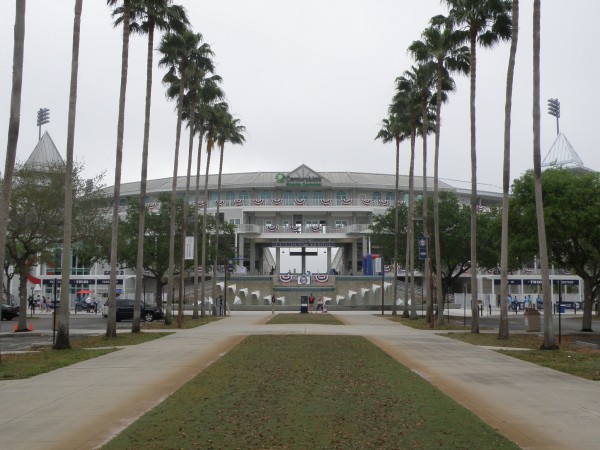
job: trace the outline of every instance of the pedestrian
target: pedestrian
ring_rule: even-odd
[[[217,299],[218,301],[219,315],[222,316],[224,315],[224,311],[223,296],[219,295]]]
[[[271,299],[271,304],[272,314],[274,314],[276,302],[276,298],[274,294],[272,294]]]
[[[321,295],[318,299],[317,304],[317,313],[320,309],[321,312],[323,312],[324,303],[323,298]]]
[[[85,302],[86,302],[86,310],[88,313],[91,312],[92,306],[92,300],[90,296],[88,295]]]
[[[500,308],[501,304],[501,298],[500,294],[497,294],[496,301],[498,310]]]
[[[312,293],[311,293],[308,299],[309,305],[308,304],[309,312],[310,313],[314,312],[313,311],[315,300],[315,299]]]
[[[99,303],[97,299],[94,296],[93,302],[95,315],[96,314],[98,313],[98,303]]]
[[[28,301],[30,310],[31,310],[31,315],[33,316],[35,313],[35,302],[33,296],[30,296]]]

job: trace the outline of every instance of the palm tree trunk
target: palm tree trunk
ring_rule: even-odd
[[[206,168],[204,192],[203,222],[202,227],[202,255],[201,253],[202,263],[201,288],[202,315],[204,318],[205,304],[204,306],[205,296],[205,285],[206,263],[206,258],[207,220],[208,191],[208,181],[212,147],[212,141],[207,142],[207,155]]]
[[[137,333],[141,331],[140,325],[141,319],[141,304],[143,273],[145,230],[145,201],[147,185],[147,176],[148,156],[151,102],[153,63],[153,58],[154,50],[153,46],[154,30],[154,25],[151,21],[148,31],[146,84],[145,115],[142,158],[140,189],[140,194],[138,210],[138,233],[137,256],[135,288],[135,298],[134,313],[132,327],[132,333]]]
[[[427,97],[423,95],[422,102],[422,127],[423,149],[423,182],[423,220],[422,224],[423,236],[427,243],[427,247],[429,247],[428,218],[428,199],[427,176],[427,135],[428,131],[427,108]],[[434,324],[433,309],[431,290],[431,272],[429,264],[430,260],[429,255],[429,248],[427,248],[427,255],[424,264],[424,275],[423,292],[426,296],[427,314],[427,320],[432,328]]]
[[[184,196],[183,214],[182,221],[181,252],[181,262],[180,260],[181,269],[179,303],[178,315],[177,324],[180,329],[183,318],[183,296],[184,288],[183,275],[185,264],[185,243],[188,225],[188,201],[191,179],[191,174],[193,155],[193,148],[195,131],[194,127],[195,121],[195,95],[192,93],[190,104],[190,112],[189,123],[190,131],[189,135],[188,158],[186,184],[186,188]]]
[[[5,161],[4,177],[2,185],[2,195],[0,207],[0,259],[4,264],[6,252],[6,236],[14,171],[20,124],[21,99],[24,52],[25,24],[26,0],[16,0],[14,35],[13,64],[9,125],[8,130],[7,149]],[[4,285],[4,270],[0,270],[0,300],[4,300],[3,297],[5,292]]]
[[[542,292],[544,309],[543,313],[544,323],[544,340],[540,349],[558,349],[553,332],[551,286],[549,276],[549,267],[543,203],[541,174],[540,111],[540,20],[541,0],[534,0],[533,25],[533,132],[534,136],[533,146],[535,197],[538,238],[542,284]]]
[[[116,284],[118,231],[120,199],[120,191],[123,145],[125,107],[128,65],[128,53],[130,30],[130,0],[123,0],[123,37],[120,86],[119,106],[117,132],[116,159],[115,166],[115,176],[113,200],[114,201],[111,236],[110,274],[109,287],[109,308],[106,333],[106,337],[111,338],[116,337]]]
[[[410,284],[411,310],[410,319],[414,320],[418,318],[416,308],[414,265],[414,164],[415,152],[416,130],[416,118],[413,117],[411,127],[411,148],[409,172],[409,198],[408,221],[407,245],[409,257],[409,266],[407,269],[410,273]]]
[[[216,292],[216,267],[218,266],[219,258],[219,241],[220,219],[219,212],[220,214],[220,202],[221,182],[222,172],[224,153],[224,143],[220,147],[220,156],[218,177],[217,194],[217,200],[215,220],[215,253],[213,271],[213,292]],[[225,315],[227,311],[227,306],[224,302],[223,307],[223,311]],[[224,277],[227,277],[226,270],[227,268],[225,266]],[[215,311],[216,305],[216,301],[213,305],[213,311]],[[223,296],[224,300],[226,296],[224,291]]]
[[[470,200],[471,214],[470,235],[471,233],[471,265],[470,269],[471,275],[471,311],[472,315],[471,330],[472,333],[479,333],[478,307],[477,250],[477,165],[476,142],[476,119],[475,106],[476,84],[476,33],[472,31],[470,43],[471,58],[470,73],[470,117],[471,151],[471,196]]]
[[[393,296],[392,315],[397,315],[398,285],[397,273],[398,261],[398,247],[399,217],[398,209],[399,183],[399,166],[400,144],[400,139],[396,139],[396,163],[395,182],[394,205],[394,249],[393,272]]]
[[[82,0],[75,0],[73,35],[71,75],[68,120],[67,144],[66,149],[65,192],[65,200],[62,265],[62,286],[69,286],[71,252],[73,197],[73,169],[74,135],[76,119],[77,93],[78,69]],[[70,349],[69,330],[69,293],[69,289],[61,289],[61,304],[65,306],[59,309],[57,332],[54,349]]]
[[[199,202],[199,186],[201,163],[201,156],[202,144],[204,137],[204,131],[202,126],[200,126],[199,135],[199,139],[197,153],[196,180],[195,186],[194,217],[194,297],[193,318],[197,320],[199,316],[198,311],[198,298],[199,294],[198,289],[198,242]],[[204,291],[202,291],[201,302],[201,317],[205,317],[204,306]]]
[[[504,147],[503,170],[503,197],[502,220],[501,243],[501,287],[500,291],[501,299],[501,307],[499,327],[499,339],[509,339],[509,332],[507,300],[508,274],[508,233],[510,174],[510,151],[511,142],[510,138],[511,124],[512,95],[515,63],[518,40],[519,12],[519,0],[512,0],[512,34],[507,76],[505,110]]]
[[[437,81],[436,113],[435,136],[434,163],[434,194],[433,203],[435,259],[436,267],[435,269],[436,303],[438,307],[438,314],[437,321],[438,325],[444,325],[444,307],[442,281],[442,264],[441,259],[440,236],[439,199],[439,153],[440,141],[442,86],[443,68],[443,59],[439,57],[437,65]]]
[[[178,168],[179,150],[181,133],[184,91],[186,80],[186,69],[183,64],[179,69],[181,78],[179,88],[177,114],[176,137],[175,147],[171,198],[170,221],[169,261],[168,277],[169,281],[168,290],[168,297],[165,318],[165,324],[172,324],[172,308],[174,297],[174,289],[175,285],[174,278],[175,248],[176,209],[177,201],[177,188]],[[180,278],[183,277],[183,266],[180,269]]]

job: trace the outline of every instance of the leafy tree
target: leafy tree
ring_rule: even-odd
[[[28,167],[18,167],[14,178],[6,242],[7,262],[13,265],[19,280],[19,303],[22,311],[27,311],[27,278],[32,267],[41,262],[56,263],[55,256],[64,239],[65,189],[65,166],[55,165],[42,172]],[[106,223],[102,215],[97,214],[102,198],[98,187],[91,188],[86,182],[78,177],[79,168],[75,168],[73,175],[73,191],[74,203],[72,223],[72,239],[76,241],[90,240]],[[26,330],[26,313],[19,316],[18,329],[22,331]],[[70,274],[70,264],[62,268]],[[68,293],[70,289],[66,287],[60,291]]]
[[[70,273],[73,205],[73,168],[74,136],[76,117],[77,85],[78,78],[80,30],[82,6],[82,0],[76,0],[75,6],[74,17],[71,74],[68,121],[66,163],[65,173],[63,242],[62,275],[62,286],[68,286]],[[70,349],[69,332],[69,309],[65,307],[59,310],[56,339],[54,349]],[[61,304],[67,305],[69,300],[68,290],[64,289],[61,293]]]
[[[575,272],[584,282],[584,311],[581,331],[592,331],[592,313],[594,300],[600,295],[600,217],[598,213],[600,206],[600,173],[576,173],[567,169],[556,168],[544,171],[541,178],[544,197],[544,217],[550,262],[556,267]],[[539,250],[537,233],[532,233],[536,228],[536,215],[534,177],[533,173],[529,171],[513,183],[513,194],[511,198],[510,221],[510,252],[523,260],[532,258]]]
[[[471,290],[473,297],[477,299],[477,275],[478,271],[477,256],[477,158],[476,143],[476,118],[475,107],[476,85],[476,71],[477,63],[476,52],[478,43],[485,47],[490,47],[502,40],[508,40],[511,36],[511,20],[510,16],[511,4],[510,0],[444,0],[450,9],[448,17],[457,28],[461,28],[468,32],[468,39],[470,47],[470,136],[471,142],[470,146],[471,160],[471,226],[470,230],[471,244]],[[471,333],[479,333],[477,306],[476,302],[472,302],[472,320]]]

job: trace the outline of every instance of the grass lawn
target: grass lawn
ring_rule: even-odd
[[[334,449],[390,449],[407,448],[480,449],[519,448],[476,417],[362,337],[348,336],[278,335],[263,335],[249,337],[166,400],[125,430],[105,447],[109,449],[136,448],[155,448]]]
[[[332,314],[315,313],[311,314],[291,313],[286,313],[274,315],[272,319],[267,322],[269,324],[314,324],[337,325],[343,325],[343,323]]]
[[[491,334],[451,333],[444,336],[477,345],[519,348],[527,348],[532,351],[520,351],[500,350],[507,355],[566,373],[595,381],[600,381],[600,350],[577,346],[575,342],[582,339],[576,335],[562,336],[560,347],[559,351],[538,350],[543,339],[540,335],[522,334],[510,334],[509,340],[498,340],[497,333]]]
[[[18,379],[27,378],[93,358],[115,351],[117,346],[134,345],[162,337],[171,333],[125,333],[119,335],[114,339],[107,339],[104,335],[98,336],[89,336],[71,337],[71,349],[67,350],[55,351],[49,347],[45,347],[36,352],[13,354],[3,354],[0,366],[0,379]],[[91,351],[85,349],[97,348]]]

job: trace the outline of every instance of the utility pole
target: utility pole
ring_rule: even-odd
[[[553,100],[552,98],[548,100],[548,114],[553,116],[556,117],[557,135],[560,134],[559,129],[560,108],[560,104],[559,100],[555,98]]]
[[[38,110],[37,115],[37,125],[39,129],[39,135],[38,140],[41,140],[41,126],[45,124],[49,123],[50,119],[49,114],[50,116],[50,110],[47,108],[42,108]]]

